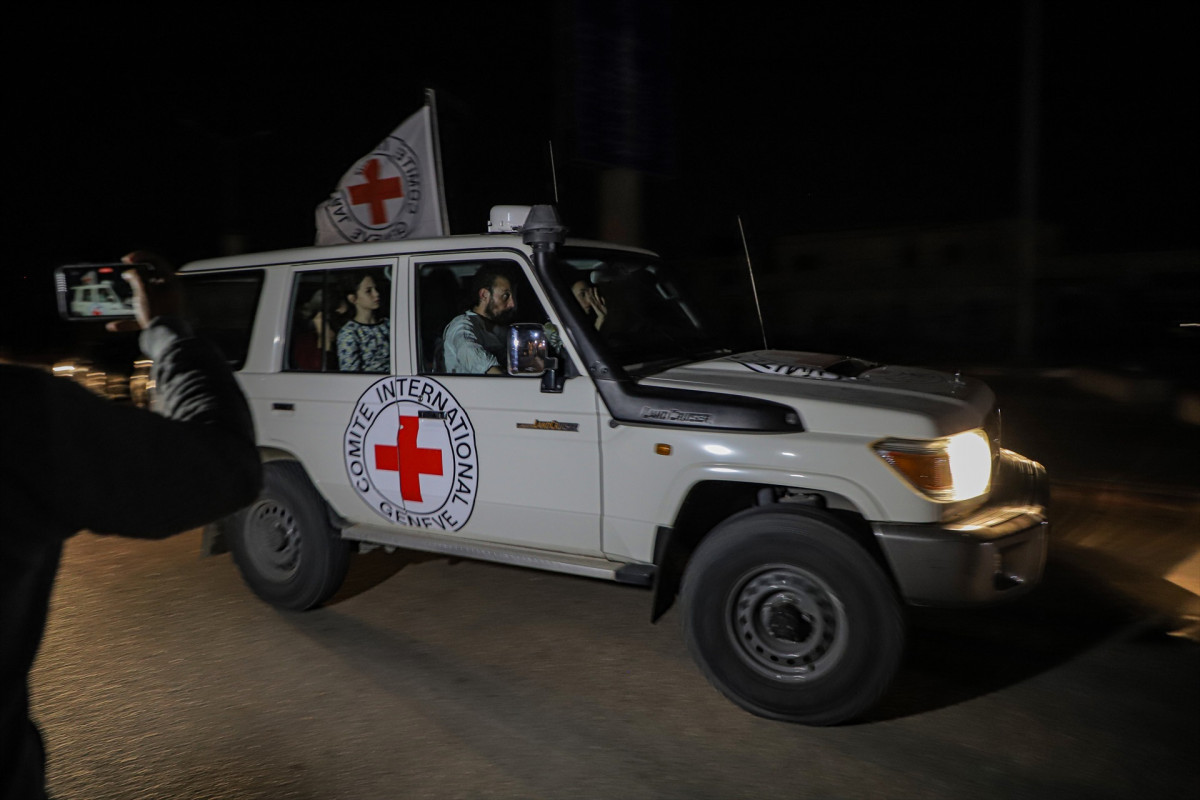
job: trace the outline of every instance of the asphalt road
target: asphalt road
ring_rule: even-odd
[[[198,531],[158,543],[79,535],[68,542],[46,640],[34,674],[35,712],[49,741],[51,789],[58,798],[346,798],[1049,798],[1182,797],[1200,786],[1200,643],[1168,633],[1197,608],[1197,596],[1168,578],[1197,557],[1200,502],[1055,486],[1056,539],[1044,586],[1018,604],[980,612],[916,612],[905,666],[891,694],[867,721],[835,728],[810,728],[759,719],[736,708],[705,683],[684,649],[676,610],[652,627],[645,590],[485,564],[378,552],[357,559],[345,590],[324,609],[302,614],[277,612],[245,589],[228,554],[200,560]]]

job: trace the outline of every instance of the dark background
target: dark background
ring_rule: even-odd
[[[1018,217],[1023,109],[1036,119],[1036,218],[1059,227],[1062,247],[1074,253],[1180,250],[1200,247],[1198,200],[1197,9],[1191,3],[927,3],[915,8],[889,3],[738,4],[705,11],[690,3],[571,3],[387,5],[349,15],[335,7],[258,14],[176,9],[133,17],[62,11],[20,12],[10,24],[6,59],[10,184],[4,281],[17,295],[2,334],[11,347],[71,338],[53,316],[52,267],[66,261],[112,259],[136,247],[152,248],[176,260],[312,243],[314,209],[349,166],[421,105],[425,87],[437,89],[451,232],[482,232],[491,204],[554,201],[548,145],[554,143],[560,208],[573,234],[600,235],[599,181],[612,166],[637,169],[643,196],[639,244],[684,257],[739,254],[738,214],[757,258],[783,235]],[[1022,94],[1022,56],[1031,41],[1038,43],[1037,95]]]

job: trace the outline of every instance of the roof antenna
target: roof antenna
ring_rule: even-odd
[[[552,179],[554,194],[554,202],[557,207],[559,204],[559,196],[556,173],[556,169],[553,145],[552,140],[548,140],[548,144]]]
[[[737,220],[742,242],[751,283],[752,291],[758,316],[763,343],[764,350],[770,349],[768,344],[764,321],[759,300],[752,263],[742,220],[739,214]]]

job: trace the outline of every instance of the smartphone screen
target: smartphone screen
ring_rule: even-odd
[[[65,265],[55,271],[59,314],[70,321],[103,320],[134,317],[134,312],[131,287],[122,277],[122,272],[131,268],[129,264],[119,263]]]

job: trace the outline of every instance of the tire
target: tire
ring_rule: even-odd
[[[681,593],[685,642],[707,680],[737,705],[761,717],[817,725],[833,725],[859,717],[882,697],[897,672],[904,649],[905,625],[899,600],[889,578],[866,550],[832,517],[811,510],[783,508],[742,512],[720,524],[700,543],[687,568]]]
[[[230,550],[245,582],[260,598],[277,607],[294,610],[307,610],[321,605],[340,588],[348,569],[350,548],[328,521],[324,503],[297,462],[273,461],[263,466],[263,490],[255,501],[235,517],[229,537]]]

